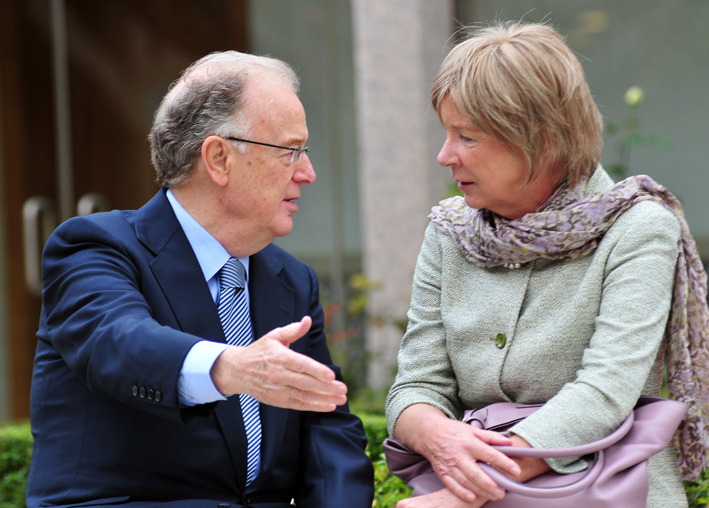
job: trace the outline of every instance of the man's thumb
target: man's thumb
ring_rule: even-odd
[[[269,335],[273,334],[273,338],[277,340],[287,347],[291,344],[299,339],[307,333],[312,325],[312,318],[309,316],[304,316],[299,322],[295,322],[280,328],[275,329]]]

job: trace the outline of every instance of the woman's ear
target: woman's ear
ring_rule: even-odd
[[[229,161],[230,157],[233,152],[228,144],[230,142],[218,136],[213,135],[206,138],[202,144],[201,151],[202,162],[205,168],[205,172],[214,183],[219,186],[226,186],[229,179]]]

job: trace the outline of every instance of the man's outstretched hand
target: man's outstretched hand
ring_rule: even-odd
[[[301,321],[273,330],[246,347],[229,347],[217,359],[211,369],[211,377],[217,389],[225,396],[241,393],[245,393],[266,404],[284,408],[308,411],[329,412],[346,402],[347,388],[345,384],[335,379],[335,374],[331,369],[307,356],[295,352],[289,349],[289,345],[304,336],[312,325],[312,319],[306,315]]]

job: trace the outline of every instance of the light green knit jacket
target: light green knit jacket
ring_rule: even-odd
[[[588,443],[609,434],[627,417],[641,394],[657,395],[662,381],[658,356],[670,307],[680,228],[675,216],[657,203],[644,201],[628,209],[607,232],[594,253],[575,261],[534,260],[518,269],[476,267],[463,256],[451,238],[437,231],[431,223],[427,229],[414,276],[408,329],[402,341],[398,359],[398,374],[387,399],[386,412],[390,435],[401,412],[411,404],[426,403],[438,408],[451,418],[460,419],[464,410],[502,401],[547,404],[512,430],[535,447],[554,448]],[[655,508],[687,507],[687,503],[677,469],[674,448],[670,448],[651,458],[648,473],[650,489],[647,507]],[[600,167],[587,183],[586,196],[609,189],[614,183]],[[548,460],[552,468],[562,473],[583,469],[583,461]]]

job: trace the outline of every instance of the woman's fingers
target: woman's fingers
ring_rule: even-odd
[[[486,444],[480,452],[481,455],[477,455],[477,459],[492,466],[511,477],[517,477],[521,471],[517,462],[498,450],[494,449],[491,445],[502,446],[510,446],[514,444],[511,439],[497,432],[484,430],[473,428],[473,432],[482,442]]]
[[[447,488],[458,497],[463,500],[469,502],[479,498],[486,500],[495,500],[502,499],[505,493],[488,475],[484,473],[475,460],[471,460],[469,465],[451,470],[451,474],[445,474],[440,477],[442,481]]]
[[[511,445],[510,439],[498,433],[489,431],[481,431],[464,424],[450,420],[455,426],[446,426],[445,437],[438,440],[436,450],[431,461],[435,471],[449,490],[461,499],[469,502],[478,497],[488,500],[496,500],[504,497],[504,491],[479,467],[478,462],[488,463],[499,470],[515,477],[520,474],[520,469],[516,462],[488,444]]]

